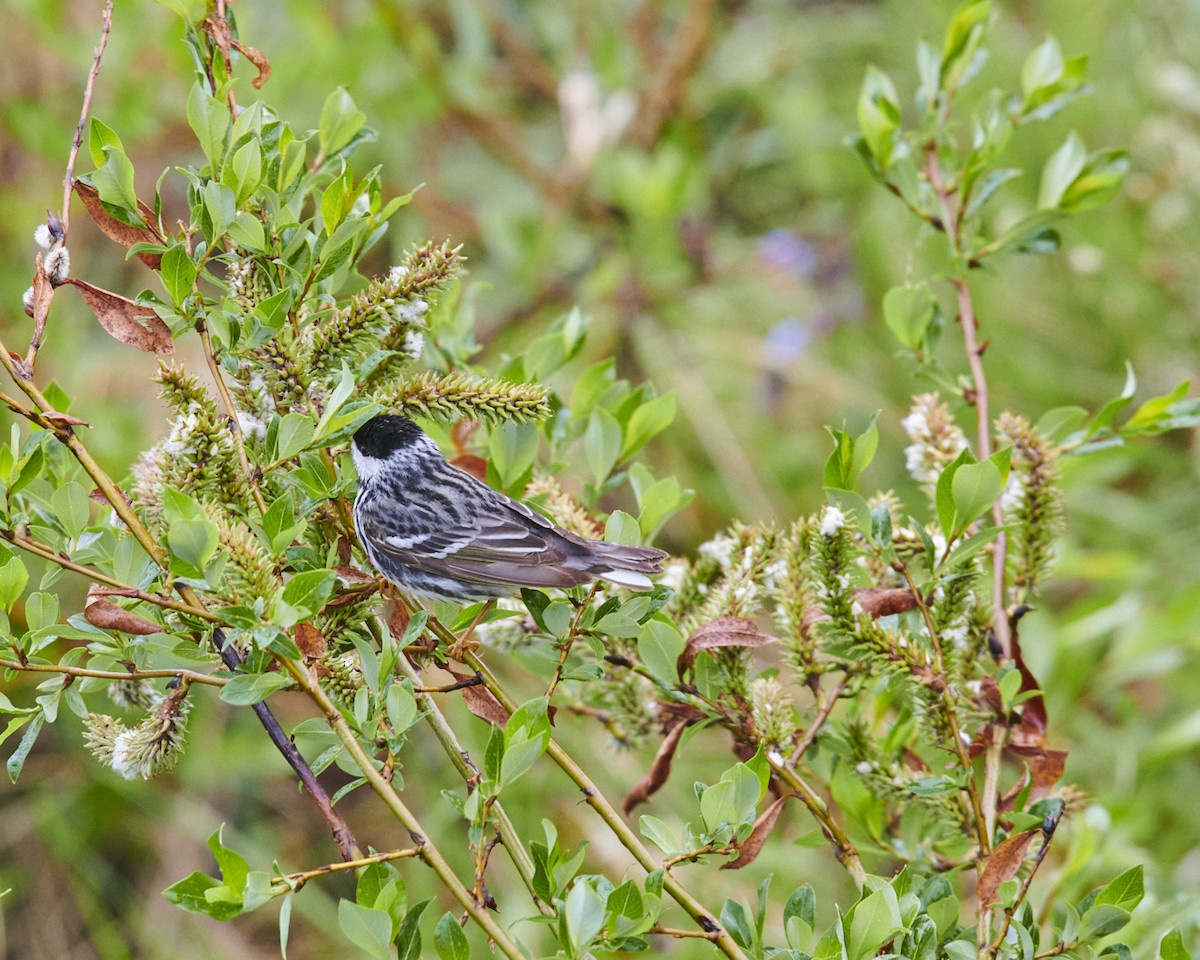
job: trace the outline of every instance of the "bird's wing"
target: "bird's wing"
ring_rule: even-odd
[[[590,578],[580,569],[563,566],[573,541],[538,513],[471,478],[478,487],[467,500],[455,504],[463,509],[449,510],[439,519],[430,512],[395,502],[392,510],[387,500],[377,501],[362,533],[372,542],[374,550],[400,564],[445,577],[474,582],[553,587],[565,587],[587,582]],[[404,522],[391,520],[404,515]]]

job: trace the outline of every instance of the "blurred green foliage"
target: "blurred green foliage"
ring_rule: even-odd
[[[674,474],[698,496],[663,532],[671,546],[687,550],[732,517],[786,519],[819,503],[828,422],[860,425],[881,409],[881,445],[867,483],[911,493],[895,426],[917,388],[881,319],[885,290],[937,267],[934,242],[914,233],[903,207],[876,187],[847,145],[864,68],[871,62],[913,87],[913,39],[940,33],[951,4],[861,3],[427,3],[295,1],[235,5],[243,35],[272,60],[269,99],[286,116],[314,128],[328,89],[344,84],[380,135],[357,154],[362,169],[381,163],[387,196],[423,186],[374,256],[381,272],[414,240],[447,237],[464,244],[470,270],[463,289],[489,364],[498,369],[576,304],[593,318],[588,357],[615,356],[620,376],[677,392],[680,416],[650,450],[658,475]],[[1127,147],[1132,162],[1126,190],[1115,202],[1070,224],[1061,254],[1010,261],[976,287],[996,408],[1037,416],[1063,403],[1095,408],[1118,391],[1130,359],[1149,397],[1195,374],[1200,125],[1200,12],[1184,2],[1099,0],[1090,4],[1004,4],[984,77],[1014,78],[1029,50],[1053,34],[1067,55],[1088,54],[1092,94],[1011,148],[1014,165],[1038,169],[1073,128],[1090,147]],[[1194,434],[1147,440],[1115,454],[1066,464],[1068,536],[1047,607],[1022,623],[1026,655],[1044,687],[1053,728],[1070,754],[1066,776],[1094,799],[1055,854],[1095,861],[1092,878],[1145,861],[1150,902],[1134,922],[1156,931],[1182,918],[1184,898],[1200,890],[1200,701],[1200,519]],[[205,840],[212,824],[226,818],[242,852],[267,857],[294,830],[294,864],[316,863],[314,823],[286,824],[277,811],[298,809],[261,737],[214,710],[204,712],[194,749],[171,782],[131,786],[38,749],[18,789],[1,792],[0,890],[63,921],[51,926],[18,909],[6,937],[41,956],[265,956],[275,952],[272,925],[215,928],[172,909],[157,895],[189,862],[211,870]],[[99,23],[98,3],[9,1],[0,35],[0,320],[16,343],[27,334],[19,299],[33,268],[32,230],[61,200],[61,173]],[[196,151],[181,111],[191,73],[176,16],[144,1],[119,8],[91,112],[120,132],[147,195],[159,170]],[[117,474],[166,427],[148,387],[155,362],[110,341],[83,305],[60,298],[42,362],[88,410],[91,445]],[[71,247],[76,273],[131,296],[146,281],[138,264],[123,266],[78,209]],[[304,936],[293,933],[291,955],[335,956],[317,929],[334,925],[335,885],[310,891]],[[1012,222],[1035,205],[1039,185],[1027,179],[1004,186],[994,202],[998,222]],[[820,876],[828,857],[775,848],[760,859],[764,868]],[[644,770],[646,758],[615,754],[602,786],[618,794]],[[534,832],[543,793],[533,786],[521,833]],[[579,824],[571,848],[589,829],[566,808],[554,820]],[[731,875],[729,895],[752,897]]]

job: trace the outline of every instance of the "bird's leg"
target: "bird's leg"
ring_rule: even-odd
[[[452,659],[462,662],[463,654],[469,650],[473,651],[478,648],[479,643],[470,639],[475,629],[486,615],[496,604],[495,598],[490,598],[483,606],[463,635],[450,646],[447,652]]]

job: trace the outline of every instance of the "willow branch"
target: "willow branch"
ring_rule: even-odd
[[[201,340],[207,365],[214,380],[228,419],[229,429],[233,438],[242,471],[255,502],[263,515],[268,511],[255,475],[251,467],[245,447],[244,438],[236,407],[229,392],[214,352],[210,333],[204,318],[197,319],[196,328]]]
[[[288,659],[281,659],[281,663],[320,710],[331,728],[348,752],[373,790],[396,819],[408,830],[419,850],[420,859],[430,867],[475,923],[479,925],[509,960],[524,960],[523,955],[489,911],[475,902],[471,892],[456,875],[433,842],[429,839],[419,821],[406,805],[394,787],[379,771],[342,714],[304,665]]]
[[[83,132],[90,109],[95,80],[101,68],[101,60],[107,44],[112,22],[113,2],[109,0],[105,5],[103,12],[103,25],[99,43],[94,52],[93,62],[88,74],[80,116],[76,126],[63,181],[63,202],[60,215],[64,238],[68,234],[71,195],[74,180],[73,171],[77,156],[82,144]],[[26,368],[31,369],[32,365],[27,358]]]
[[[325,865],[314,869],[292,873],[285,876],[272,878],[272,886],[284,885],[293,892],[302,888],[309,880],[347,870],[356,870],[375,864],[401,859],[417,857],[421,855],[420,849],[415,847],[394,850]]]
[[[855,847],[832,815],[826,803],[799,775],[795,770],[784,764],[774,761],[769,754],[767,758],[773,771],[805,805],[820,825],[833,846],[836,858],[860,889],[864,887],[867,875]]]
[[[648,873],[659,869],[663,866],[645,846],[591,779],[565,750],[552,737],[548,742],[546,753],[580,789],[587,804],[593,808],[621,843]],[[746,955],[712,914],[668,871],[664,871],[664,887],[673,899],[688,913],[701,929],[714,933],[713,942],[730,960],[747,960]],[[466,652],[463,661],[483,677],[488,689],[506,709],[512,712],[517,706],[487,667],[474,653]],[[454,635],[435,618],[431,617],[429,623],[432,630],[443,641],[454,643]]]
[[[413,683],[414,694],[423,715],[455,769],[466,782],[473,783],[479,773],[472,763],[466,749],[461,743],[430,693],[431,689],[420,685],[420,674],[406,656],[399,656],[397,660],[399,667]],[[499,800],[492,804],[491,811],[505,850],[539,910],[546,916],[554,916],[554,909],[540,900],[533,888],[534,865],[522,842],[519,834]],[[484,683],[482,678],[471,677],[471,685]]]
[[[220,617],[203,608],[152,593],[124,583],[101,572],[77,563],[59,554],[49,546],[11,530],[0,530],[0,537],[17,547],[42,559],[55,563],[63,568],[87,577],[112,589],[114,595],[129,597],[214,623],[224,623]]]
[[[959,765],[966,775],[966,788],[974,820],[981,858],[991,851],[991,839],[975,782],[971,760],[966,751],[956,705],[956,694],[948,680],[940,640],[927,603],[914,581],[906,563],[899,563],[895,567],[902,575],[921,613],[934,650],[934,668],[937,676],[942,682],[940,696]]]
[[[132,668],[125,671],[108,671],[58,664],[44,664],[29,662],[22,663],[0,658],[0,668],[29,672],[52,673],[81,678],[96,678],[117,681],[136,679],[154,679],[161,678],[184,679],[190,682],[220,687],[229,682],[227,678],[222,678],[184,669],[166,669],[144,670]]]

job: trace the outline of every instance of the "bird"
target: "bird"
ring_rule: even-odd
[[[572,588],[603,580],[640,591],[654,588],[648,575],[660,572],[667,553],[658,549],[583,538],[560,527],[533,510],[447,462],[437,444],[411,419],[397,414],[377,414],[354,433],[351,446],[359,484],[352,509],[356,533],[371,563],[386,579],[413,594],[461,603],[484,601],[514,594],[521,588]]]

